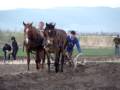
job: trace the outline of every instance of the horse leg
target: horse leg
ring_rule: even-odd
[[[56,74],[59,70],[59,62],[60,54],[58,53],[56,54],[55,63],[55,68]]]
[[[65,57],[63,53],[62,52],[61,64],[61,72],[63,72],[63,68],[64,62],[64,57]]]
[[[27,51],[27,58],[28,70],[29,72],[29,68],[30,60],[30,53],[31,52]]]
[[[50,55],[47,54],[47,59],[48,63],[47,61],[48,65],[48,72],[50,72],[50,62],[51,64],[50,59]]]
[[[39,51],[37,49],[36,54],[36,67],[37,71],[39,68],[40,60],[39,55]]]
[[[42,59],[39,54],[38,65],[40,70],[41,67],[42,69],[42,67],[41,63]]]
[[[42,69],[44,69],[45,57],[45,51],[43,49],[42,54],[42,60],[41,58],[42,62]]]

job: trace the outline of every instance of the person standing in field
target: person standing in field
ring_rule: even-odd
[[[120,36],[118,34],[117,37],[116,36],[113,40],[115,44],[115,55],[118,56],[120,55]]]
[[[38,28],[39,28],[41,36],[45,37],[44,36],[44,22],[42,21],[40,22],[39,23]]]
[[[12,56],[14,60],[16,60],[16,56],[19,48],[16,40],[14,36],[11,37],[12,45]]]
[[[44,22],[42,20],[39,24],[39,30],[44,30]]]
[[[69,64],[71,65],[72,61],[72,56],[74,47],[76,44],[77,50],[80,54],[81,52],[81,50],[79,41],[76,35],[76,32],[74,31],[70,31],[69,35],[67,37],[67,43],[68,41],[66,50],[67,52],[67,56],[69,60]]]
[[[4,57],[4,62],[6,60],[10,60],[11,48],[11,46],[10,45],[6,43],[3,47]]]

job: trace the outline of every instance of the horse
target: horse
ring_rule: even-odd
[[[65,54],[65,50],[67,43],[67,34],[64,30],[60,29],[56,29],[55,26],[55,24],[49,23],[51,24],[46,23],[46,26],[44,31],[45,39],[45,43],[46,41],[44,48],[45,46],[45,49],[48,59],[47,58],[48,62],[48,71],[50,71],[50,60],[49,55],[50,53],[54,53],[55,55],[55,64],[54,62],[55,67],[55,71],[56,73],[59,72],[59,68],[60,58],[61,60],[61,72],[63,72],[63,67]]]
[[[37,70],[40,69],[41,62],[42,60],[42,69],[45,61],[45,52],[43,44],[44,37],[42,36],[42,32],[37,30],[33,25],[32,27],[32,23],[27,23],[27,24],[23,22],[24,28],[24,45],[22,45],[26,47],[27,59],[27,63],[28,69],[29,71],[30,57],[30,53],[34,51],[35,51],[35,53],[36,57],[35,55],[36,68]]]

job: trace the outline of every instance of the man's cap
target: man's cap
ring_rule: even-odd
[[[73,35],[76,35],[76,32],[72,30],[72,31],[69,32]]]
[[[13,36],[12,35],[11,40],[15,40],[15,37]]]

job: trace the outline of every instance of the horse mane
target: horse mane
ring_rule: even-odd
[[[41,31],[34,26],[32,26],[32,30],[36,31],[35,32],[34,34],[37,34],[34,36],[41,36],[42,38]]]

